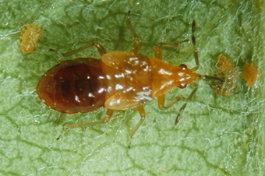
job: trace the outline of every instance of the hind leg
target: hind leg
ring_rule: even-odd
[[[64,134],[70,129],[81,127],[90,126],[98,124],[100,124],[108,122],[111,118],[113,114],[114,110],[110,109],[107,109],[107,111],[104,119],[98,121],[90,122],[85,122],[72,124],[66,125],[64,130],[62,134],[57,138],[58,141],[63,134]]]

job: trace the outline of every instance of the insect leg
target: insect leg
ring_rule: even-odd
[[[195,60],[196,64],[196,67],[195,67],[190,70],[195,71],[199,68],[199,63],[198,52],[196,46],[196,41],[194,33],[196,28],[196,24],[194,19],[193,21],[192,26],[192,36],[193,50]]]
[[[94,43],[90,43],[74,50],[64,53],[61,54],[65,57],[66,57],[70,56],[79,52],[89,47],[95,46],[96,47],[98,51],[101,56],[107,53],[103,46],[99,43],[97,42],[92,42]]]
[[[170,102],[166,105],[164,105],[165,101],[165,94],[158,97],[158,105],[159,109],[164,110],[165,110],[169,108],[176,103],[181,100],[185,99],[183,95],[181,95],[181,94],[177,96]]]
[[[162,42],[156,45],[154,49],[155,58],[162,60],[162,54],[161,49],[162,45],[164,47],[180,47],[183,42],[187,42],[189,40],[184,40],[184,41],[168,42]]]
[[[191,101],[193,96],[196,92],[198,88],[198,86],[195,82],[191,83],[195,88],[188,97],[187,99],[182,95],[181,94],[177,96],[170,102],[165,106],[164,104],[165,100],[165,95],[162,95],[158,97],[158,106],[161,110],[165,110],[169,108],[173,105],[179,101],[185,99],[183,100],[187,100],[186,101],[180,109],[177,116],[175,123],[175,125],[177,124],[179,120],[180,114],[185,108],[188,102]]]
[[[191,85],[193,85],[195,88],[191,93],[186,100],[186,101],[180,109],[179,112],[175,121],[175,126],[178,122],[180,117],[180,113],[184,110],[188,102],[189,102],[193,99],[192,98],[196,92],[198,88],[198,85],[196,83],[192,82]]]
[[[139,40],[138,36],[135,31],[131,23],[130,16],[130,11],[128,11],[128,17],[126,21],[126,23],[128,27],[131,31],[134,37],[134,42],[132,52],[135,52],[133,53],[137,54],[139,50]]]
[[[114,110],[110,109],[107,109],[107,111],[104,119],[98,121],[90,122],[77,123],[73,124],[66,125],[66,126],[63,132],[57,139],[57,140],[61,139],[59,138],[70,129],[79,127],[90,126],[94,125],[99,124],[105,123],[109,121],[113,114]]]
[[[144,120],[145,118],[145,111],[143,105],[141,105],[137,107],[138,110],[141,117],[140,121],[138,123],[133,129],[132,131],[131,129],[129,136],[130,136],[130,140],[131,139],[138,129]],[[129,146],[130,148],[130,144],[129,142]]]

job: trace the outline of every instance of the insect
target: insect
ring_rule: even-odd
[[[155,57],[149,57],[138,53],[139,47],[139,40],[130,20],[130,10],[126,23],[134,37],[133,47],[132,51],[113,51],[108,53],[100,43],[94,42],[72,51],[61,54],[64,56],[69,56],[78,52],[86,48],[95,46],[101,56],[101,59],[89,58],[78,58],[74,60],[70,60],[64,61],[48,70],[40,79],[36,91],[42,101],[51,108],[63,113],[70,114],[80,112],[84,113],[96,110],[103,107],[107,108],[106,114],[104,119],[97,121],[72,124],[66,125],[65,130],[57,139],[68,130],[73,128],[105,123],[109,121],[113,114],[114,110],[122,110],[136,107],[140,114],[141,118],[137,125],[131,130],[129,136],[132,137],[145,119],[145,112],[143,103],[158,97],[158,107],[162,110],[168,109],[174,104],[181,100],[186,101],[180,109],[175,122],[177,125],[180,115],[199,87],[194,81],[204,79],[219,80],[219,78],[199,74],[194,72],[199,68],[199,62],[198,53],[195,44],[195,38],[194,33],[196,25],[194,20],[192,24],[192,35],[193,51],[196,63],[196,68],[188,69],[186,65],[182,64],[178,66],[173,66],[162,60],[161,47],[179,47],[183,42],[187,42],[188,40],[172,42],[162,42],[156,45],[154,49]],[[193,85],[195,88],[187,98],[182,95],[176,96],[169,104],[165,105],[165,94],[174,87],[184,88],[189,84]]]
[[[41,29],[31,24],[30,24],[26,26],[24,30],[25,30],[25,32],[21,37],[22,41],[20,47],[22,51],[23,52],[27,54],[33,51],[36,46],[36,42],[40,39]]]
[[[258,73],[255,67],[249,64],[250,63],[245,63],[247,64],[243,67],[242,75],[244,79],[245,79],[247,83],[246,83],[248,87],[252,87],[253,86],[255,82],[257,77],[257,73]]]
[[[236,70],[229,60],[223,55],[219,55],[217,59],[218,71],[217,78],[220,78],[220,80],[216,80],[214,86],[212,86],[213,89],[216,93],[221,95],[225,97],[232,95],[235,91],[237,87],[235,83],[237,78],[237,74]]]

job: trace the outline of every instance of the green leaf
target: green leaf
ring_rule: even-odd
[[[264,23],[264,4],[261,0],[221,1],[179,1],[175,0],[159,1],[110,0],[56,1],[35,1],[1,0],[0,5],[0,88],[0,175],[171,175],[264,175],[264,74]],[[256,83],[252,88],[247,87],[242,77],[238,76],[236,94],[226,97],[219,96],[211,89],[209,81],[198,81],[199,87],[197,92],[182,114],[178,125],[173,125],[178,112],[184,101],[178,103],[166,111],[158,110],[157,99],[144,104],[147,118],[133,137],[130,150],[128,147],[130,130],[138,123],[140,117],[136,109],[116,111],[109,123],[70,130],[57,142],[56,138],[62,133],[64,124],[99,120],[105,116],[105,109],[83,114],[65,115],[50,109],[40,101],[35,91],[39,79],[48,69],[64,60],[80,57],[88,57],[101,58],[93,47],[65,59],[59,53],[49,52],[50,48],[62,52],[69,51],[94,41],[100,42],[108,52],[116,50],[127,51],[132,49],[133,37],[126,24],[128,10],[131,10],[131,20],[141,42],[140,53],[154,58],[154,46],[160,42],[172,42],[191,38],[191,23],[194,18],[197,24],[195,33],[200,61],[198,73],[212,75],[217,74],[216,61],[218,54],[223,54],[230,59],[240,75],[245,62],[252,63],[258,67],[259,75]],[[184,63],[190,68],[195,66],[191,43],[185,43],[178,49],[163,49],[163,59],[173,65]],[[22,27],[27,24],[34,24],[42,29],[42,36],[33,52],[25,55],[20,49],[20,37],[23,33]],[[174,89],[166,95],[167,103],[179,94],[183,94],[186,98],[194,88],[189,86],[185,89]]]

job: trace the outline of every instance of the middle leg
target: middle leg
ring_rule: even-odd
[[[143,122],[145,118],[145,112],[144,107],[145,106],[141,105],[137,107],[137,111],[138,110],[141,117],[141,118],[137,125],[130,131],[129,135],[130,139],[129,138],[129,143],[128,147],[130,148],[131,142],[131,140],[133,136],[139,128],[140,126]]]
[[[144,120],[145,118],[145,111],[143,105],[141,105],[137,107],[137,111],[138,110],[141,117],[140,121],[138,123],[133,129],[134,130],[131,130],[129,135],[132,139],[132,137],[138,129]]]
[[[134,40],[132,52],[135,52],[133,53],[137,54],[139,50],[139,42],[140,44],[138,36],[135,31],[131,23],[130,16],[130,11],[128,11],[128,17],[126,21],[126,23],[128,27],[131,31],[134,37]]]

